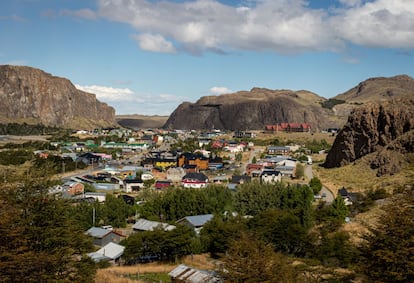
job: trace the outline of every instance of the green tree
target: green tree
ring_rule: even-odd
[[[299,256],[303,256],[309,250],[311,245],[308,239],[308,230],[302,225],[299,217],[295,215],[292,211],[287,209],[284,210],[276,209],[268,210],[261,213],[250,221],[251,230],[254,231],[257,236],[264,241],[272,243],[276,251]]]
[[[345,219],[349,212],[349,210],[345,203],[345,202],[342,196],[337,196],[334,200],[331,206],[330,212],[332,217],[343,223],[345,220]]]
[[[316,195],[320,192],[322,188],[322,184],[319,178],[315,177],[314,177],[310,180],[309,185],[311,189],[312,189],[314,194]]]
[[[161,228],[151,231],[147,231],[133,234],[128,239],[123,242],[125,246],[125,251],[123,256],[128,263],[134,263],[141,258],[148,257],[158,258],[159,260],[166,261],[170,261],[175,260],[192,253],[193,241],[195,235],[193,230],[186,226],[178,225],[177,228],[170,231],[165,231]]]
[[[220,273],[226,282],[235,283],[254,283],[258,282],[269,283],[273,282],[286,283],[297,282],[297,275],[295,271],[287,262],[284,256],[274,252],[272,246],[247,234],[242,233],[240,239],[236,241],[233,241],[228,251],[223,259],[223,269]]]
[[[303,164],[298,163],[296,166],[296,178],[300,178],[299,179],[304,177],[304,173],[306,171],[304,171],[305,169]]]
[[[414,282],[414,195],[411,191],[396,196],[389,205],[385,206],[383,215],[380,217],[378,225],[371,227],[368,233],[364,235],[364,241],[360,247],[362,258],[360,263],[361,271],[373,282]]]
[[[50,184],[36,180],[27,181],[16,187],[3,187],[0,191],[0,231],[1,235],[0,242],[0,281],[5,282],[91,282],[95,272],[95,266],[92,260],[85,254],[92,250],[92,242],[84,233],[84,232],[70,216],[67,201],[51,197],[47,192]]]
[[[240,217],[231,218],[224,220],[220,215],[215,215],[212,220],[211,220],[205,224],[200,232],[200,237],[201,241],[204,245],[204,249],[210,253],[212,257],[217,258],[221,256],[227,251],[229,247],[231,242],[237,240],[242,232],[247,230],[247,221]]]
[[[255,155],[252,159],[252,163],[255,164],[257,163],[257,159]]]

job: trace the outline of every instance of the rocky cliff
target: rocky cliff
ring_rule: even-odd
[[[230,130],[263,129],[265,125],[285,122],[308,123],[314,128],[320,128],[329,126],[330,121],[328,116],[332,116],[331,110],[321,108],[321,103],[325,99],[307,91],[273,90],[261,88],[254,88],[250,91],[245,91],[217,96],[209,96],[203,97],[195,103],[186,102],[181,104],[170,116],[164,127],[174,129],[213,129],[211,128]]]
[[[397,172],[399,161],[392,158],[397,156],[395,152],[402,153],[413,152],[414,110],[414,98],[407,97],[392,100],[376,104],[370,104],[358,109],[354,110],[349,117],[348,121],[335,139],[333,146],[326,159],[325,167],[331,168],[346,165],[370,153],[375,153],[371,159],[371,168],[379,168],[379,174]],[[394,152],[394,155],[389,153]]]
[[[115,110],[106,104],[98,101],[95,95],[78,90],[69,80],[53,76],[35,68],[19,66],[2,65],[0,68],[0,120],[3,122],[17,122],[38,123],[63,127],[80,128],[90,128],[98,126],[107,126],[115,124]]]

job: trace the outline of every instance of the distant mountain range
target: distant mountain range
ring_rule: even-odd
[[[409,97],[414,94],[414,78],[404,75],[387,78],[372,78],[362,82],[348,91],[333,98],[327,99],[309,91],[273,90],[262,88],[254,88],[249,91],[244,91],[216,96],[208,96],[202,97],[195,103],[185,102],[178,106],[169,117],[161,116],[127,115],[115,116],[115,109],[97,100],[95,95],[78,90],[69,80],[53,76],[41,70],[29,67],[20,66],[0,65],[0,123],[16,122],[21,123],[39,123],[70,128],[91,128],[101,126],[112,126],[118,124],[132,128],[154,128],[163,127],[167,129],[187,129],[260,130],[264,129],[265,125],[273,125],[279,123],[306,123],[311,125],[314,130],[335,127],[342,127],[353,109],[364,107],[367,103],[389,101],[398,98]]]
[[[83,128],[88,129],[96,127],[103,127],[115,125],[115,109],[97,100],[95,94],[88,93],[78,90],[68,79],[53,76],[41,70],[29,67],[5,65],[0,65],[0,123],[16,122],[17,123],[40,124],[70,128]]]
[[[118,124],[124,127],[134,129],[158,128],[162,128],[168,119],[168,116],[148,115],[130,114],[132,115],[116,115],[116,120]]]
[[[399,97],[404,97],[414,94],[414,79],[405,75],[388,78],[373,78],[362,82],[357,86],[344,93],[330,99],[323,98],[314,93],[303,90],[299,91],[285,90],[272,90],[261,88],[254,88],[249,91],[244,91],[216,96],[206,96],[201,98],[195,103],[184,102],[171,114],[164,127],[171,129],[207,129],[246,130],[263,129],[265,125],[285,122],[290,123],[308,123],[315,129],[321,129],[333,127],[342,127],[345,123],[348,116],[353,109],[361,107],[368,102],[385,101]]]

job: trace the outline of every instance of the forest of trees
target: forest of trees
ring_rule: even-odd
[[[5,185],[0,190],[0,282],[91,282],[97,267],[85,254],[92,250],[92,241],[83,233],[93,225],[111,225],[115,227],[125,227],[128,219],[138,215],[144,218],[166,222],[176,225],[175,221],[185,216],[209,213],[215,214],[213,219],[207,223],[198,236],[192,229],[179,225],[172,231],[157,230],[134,234],[122,242],[125,247],[124,259],[127,264],[133,264],[147,257],[162,261],[175,262],[183,256],[208,252],[212,257],[222,260],[221,276],[228,282],[265,282],[351,282],[358,276],[369,282],[412,282],[414,278],[414,235],[414,198],[411,190],[395,195],[390,205],[383,206],[385,213],[357,244],[351,240],[350,236],[342,227],[349,210],[340,196],[330,205],[314,205],[313,192],[320,186],[317,180],[311,181],[311,186],[286,184],[264,185],[254,182],[241,185],[236,192],[220,186],[213,186],[203,189],[183,189],[175,188],[162,192],[144,191],[139,199],[146,201],[141,205],[128,205],[120,198],[108,194],[106,203],[75,203],[53,197],[46,192],[52,184],[34,176],[30,176],[17,186]],[[334,271],[337,267],[346,268],[351,272],[341,274]],[[376,197],[379,193],[369,192]]]

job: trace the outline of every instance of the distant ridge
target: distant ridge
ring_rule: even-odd
[[[289,90],[272,90],[264,88],[254,88],[249,91],[244,91],[216,96],[208,96],[202,97],[195,103],[185,102],[178,106],[163,127],[169,129],[209,129],[213,128],[227,130],[263,130],[266,125],[273,125],[279,123],[305,123],[310,124],[313,130],[342,127],[345,123],[352,110],[363,106],[369,102],[376,102],[387,101],[395,98],[409,96],[414,94],[414,79],[406,75],[401,75],[388,78],[371,78],[360,83],[346,92],[329,99],[324,98],[306,90],[295,91]]]
[[[133,114],[129,115],[117,115],[116,118],[117,123],[122,126],[127,128],[134,129],[139,129],[158,128],[162,128],[168,119],[168,116],[150,115],[146,115]]]
[[[12,122],[34,124],[40,123],[46,125],[70,128],[79,128],[90,129],[95,127],[115,125],[115,109],[97,100],[95,95],[78,90],[70,81],[64,78],[57,77],[35,68],[23,66],[0,65],[0,122],[5,123]]]

